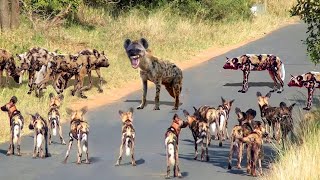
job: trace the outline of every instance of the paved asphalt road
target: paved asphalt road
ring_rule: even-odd
[[[273,85],[272,81],[267,72],[252,72],[249,79],[250,85],[249,91],[245,94],[236,92],[241,88],[242,72],[222,69],[226,56],[230,57],[237,56],[247,53],[272,53],[281,57],[286,66],[286,83],[288,82],[290,74],[297,74],[316,69],[307,59],[305,48],[301,41],[305,36],[306,26],[299,24],[283,28],[259,40],[215,58],[198,66],[184,72],[184,85],[181,100],[183,104],[178,111],[172,111],[173,100],[162,87],[160,99],[161,100],[160,111],[153,111],[153,101],[155,93],[155,89],[149,89],[148,97],[149,105],[142,110],[135,110],[134,117],[134,123],[136,130],[136,153],[137,167],[131,167],[129,158],[124,158],[122,167],[114,167],[118,155],[121,135],[121,125],[118,110],[138,106],[141,95],[140,91],[123,98],[119,102],[90,111],[87,115],[90,124],[89,153],[92,164],[88,165],[76,165],[76,145],[73,146],[69,160],[66,165],[61,163],[64,157],[67,147],[59,144],[50,145],[49,150],[52,156],[46,159],[31,159],[33,140],[31,136],[24,137],[22,144],[22,157],[13,156],[5,157],[7,143],[0,145],[0,179],[24,180],[33,179],[43,179],[47,180],[60,179],[129,179],[163,179],[166,171],[164,139],[164,133],[169,126],[174,113],[178,113],[183,118],[182,108],[192,112],[192,106],[209,105],[218,106],[221,102],[220,97],[222,96],[227,99],[235,99],[230,119],[229,130],[236,122],[234,108],[239,106],[243,111],[252,108],[258,110],[257,119],[261,119],[257,103],[256,92],[259,91],[266,95]],[[230,171],[227,168],[227,159],[229,147],[229,142],[224,142],[224,147],[218,147],[215,140],[209,149],[210,157],[210,162],[193,161],[193,148],[191,131],[187,128],[182,130],[180,138],[180,167],[184,179],[247,179],[252,178],[246,174],[245,168],[240,170],[234,169]],[[289,103],[298,102],[298,106],[294,108],[295,119],[298,119],[300,108],[305,106],[305,99],[306,89],[290,88],[285,85],[285,91],[281,94],[274,93],[270,99],[271,105],[277,105],[282,101]],[[263,163],[265,167],[273,152],[271,145],[266,145],[265,149],[267,156]],[[64,136],[67,141],[67,129],[70,125],[64,125]],[[243,161],[243,168],[246,162]],[[59,140],[54,137],[54,141]]]

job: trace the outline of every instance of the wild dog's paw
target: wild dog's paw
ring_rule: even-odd
[[[208,162],[210,158],[209,157],[208,155],[206,158],[207,163]]]
[[[308,107],[304,107],[303,110],[306,110],[308,111],[312,108]]]
[[[230,163],[228,165],[228,169],[232,169],[232,167]]]
[[[144,108],[144,104],[140,104],[137,108],[138,109],[143,109]]]
[[[91,164],[91,163],[88,159],[87,161],[86,159],[85,164]]]
[[[178,107],[174,107],[174,108],[171,109],[173,110],[178,110]]]
[[[62,145],[66,145],[65,141],[62,141],[61,143]]]
[[[81,161],[77,161],[77,164],[80,165],[81,163]]]
[[[160,108],[159,107],[155,106],[153,110],[160,110]]]
[[[99,94],[100,93],[103,93],[103,89],[98,89]]]
[[[238,164],[237,167],[237,169],[241,169],[242,168],[240,164]]]
[[[6,155],[8,156],[12,155],[12,152],[7,152]]]
[[[31,91],[29,91],[26,93],[30,95],[31,93]]]
[[[71,90],[71,95],[74,96],[75,96],[75,90]]]
[[[132,162],[132,166],[136,166],[136,162],[134,162],[136,161]]]
[[[178,173],[177,177],[180,178],[182,178],[182,174],[180,173]]]
[[[219,147],[222,147],[222,142],[219,142]]]
[[[170,179],[170,175],[166,175],[165,178],[166,179]]]
[[[66,158],[65,160],[62,161],[63,164],[66,164],[67,162]]]

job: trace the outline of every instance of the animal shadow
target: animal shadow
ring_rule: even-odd
[[[249,87],[266,87],[273,88],[274,84],[273,82],[249,82]],[[227,83],[222,86],[224,86],[231,87],[229,86],[233,87],[237,86],[241,87],[242,85],[242,83]]]

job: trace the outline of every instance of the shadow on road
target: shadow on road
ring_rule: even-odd
[[[273,88],[274,84],[273,82],[249,82],[249,87],[266,87]],[[237,86],[241,87],[242,85],[242,83],[227,83],[222,86]]]
[[[172,102],[166,101],[159,101],[160,105],[174,106],[174,99]],[[123,102],[132,102],[141,103],[141,100],[127,100],[125,101]],[[153,104],[154,106],[155,102],[153,101],[147,100],[146,102],[146,106],[145,106],[146,108],[148,104]],[[178,105],[180,106],[183,104],[181,103]]]

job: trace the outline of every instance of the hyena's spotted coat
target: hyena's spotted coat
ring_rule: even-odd
[[[17,68],[12,54],[8,51],[4,49],[0,49],[0,85],[2,85],[2,81],[3,71],[7,72],[6,73],[6,84],[10,83],[8,78],[9,76],[13,77],[14,81],[18,83],[19,82],[20,72],[19,68]]]
[[[132,41],[129,39],[125,40],[124,45],[127,54],[133,68],[140,68],[140,76],[142,80],[143,86],[143,92],[142,101],[138,109],[143,109],[146,103],[147,87],[147,82],[150,81],[156,84],[156,88],[155,105],[154,110],[159,110],[159,98],[160,94],[161,84],[165,86],[170,95],[175,98],[175,102],[173,110],[177,110],[179,105],[179,97],[181,93],[182,87],[182,78],[183,80],[182,70],[173,63],[158,58],[152,55],[148,49],[148,43],[146,39],[142,38],[140,40]]]
[[[308,94],[307,103],[306,107],[302,108],[305,110],[310,110],[312,105],[313,95],[315,88],[320,88],[320,72],[316,72],[312,71],[307,73],[295,76],[291,75],[291,78],[288,84],[289,87],[306,87],[308,90]]]
[[[280,87],[277,92],[280,93],[283,91],[284,82],[283,82],[285,78],[285,70],[284,65],[280,58],[274,55],[270,54],[246,54],[241,56],[229,59],[228,57],[227,60],[223,68],[226,69],[238,70],[239,69],[243,71],[243,79],[242,90],[237,91],[243,93],[247,92],[247,91],[249,87],[248,78],[251,70],[252,71],[259,71],[268,70],[269,73],[274,82],[274,87],[272,91],[273,93],[277,88],[280,83]]]

